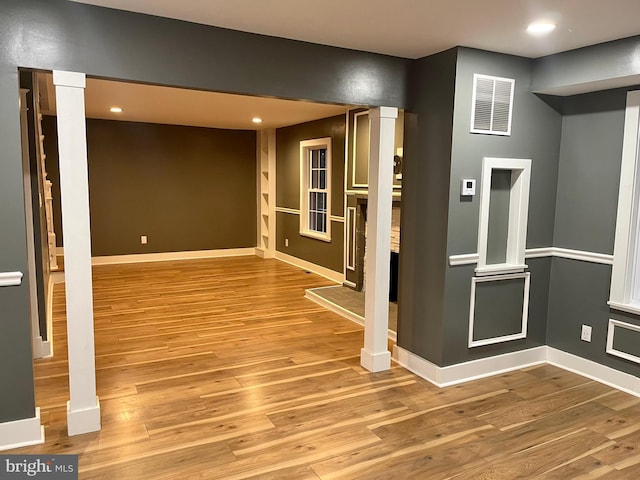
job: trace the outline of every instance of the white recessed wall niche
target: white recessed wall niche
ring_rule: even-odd
[[[480,189],[478,244],[478,264],[475,271],[478,276],[503,274],[523,272],[526,268],[525,257],[529,196],[531,163],[531,159],[517,159],[484,157],[482,164],[482,173]]]

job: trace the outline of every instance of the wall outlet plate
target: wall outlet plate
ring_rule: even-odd
[[[461,182],[461,196],[474,196],[475,194],[476,180],[474,179],[462,179]]]
[[[142,235],[140,238],[140,243],[144,245],[148,243],[148,240],[146,235]]]
[[[581,340],[587,342],[591,342],[592,327],[587,325],[582,325],[581,334]]]

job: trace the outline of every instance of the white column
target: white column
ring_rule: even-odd
[[[387,346],[389,295],[391,216],[392,210],[393,164],[395,132],[395,120],[397,116],[397,108],[380,107],[369,110],[370,133],[369,184],[368,190],[367,219],[368,226],[367,243],[365,307],[365,324],[364,347],[361,351],[361,365],[369,371],[376,372],[390,369],[391,356]]]
[[[62,223],[65,247],[65,270],[70,398],[67,404],[68,434],[75,435],[100,430],[100,407],[96,392],[92,284],[90,230],[87,155],[85,120],[84,91],[86,83],[85,75],[81,73],[54,71],[53,78],[56,91],[62,217]]]

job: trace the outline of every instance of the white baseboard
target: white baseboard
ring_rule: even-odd
[[[41,336],[38,336],[35,340],[34,346],[34,350],[33,354],[35,359],[49,358],[53,356],[53,347],[51,341],[43,341]]]
[[[92,265],[103,265],[152,262],[178,260],[200,259],[239,256],[252,256],[256,255],[256,249],[253,247],[249,248],[226,249],[212,250],[189,251],[175,252],[170,252],[143,254],[103,256],[92,257]]]
[[[44,443],[44,428],[41,424],[40,419],[40,410],[38,406],[35,411],[35,417],[3,423],[0,423],[0,451],[12,449]]]
[[[267,250],[260,248],[256,248],[255,251],[255,255],[261,258],[274,258],[275,254],[276,253],[272,250]]]
[[[363,348],[361,350],[361,366],[370,372],[378,372],[385,371],[390,369],[391,359],[391,354],[387,351],[375,353],[372,353]]]
[[[101,422],[100,405],[98,397],[96,397],[96,406],[88,409],[72,411],[70,409],[70,401],[67,402],[67,416],[68,434],[69,436],[78,435],[91,432],[99,431],[101,428]]]
[[[277,251],[275,253],[275,258],[286,263],[296,266],[302,269],[307,270],[340,284],[344,282],[345,278],[344,273],[337,272],[290,255]]]
[[[345,308],[326,299],[317,294],[314,290],[325,288],[335,288],[333,287],[318,287],[320,288],[309,289],[305,291],[305,298],[306,298],[339,315],[363,327],[365,319],[361,316],[346,309]],[[397,333],[391,330],[387,330],[388,338],[393,341],[397,341]]]
[[[471,361],[444,367],[438,366],[409,351],[395,345],[393,351],[393,359],[402,366],[439,387],[445,387],[504,373],[546,362],[546,347],[543,346]]]
[[[444,387],[475,380],[524,368],[538,364],[547,363],[583,376],[638,397],[640,397],[640,378],[551,347],[544,346],[443,367],[438,366],[409,351],[395,345],[393,349],[393,359],[402,366],[439,387]]]
[[[551,347],[547,347],[547,362],[551,364],[586,377],[612,387],[630,394],[636,396],[640,397],[640,378],[580,357]]]

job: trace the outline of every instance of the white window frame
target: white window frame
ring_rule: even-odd
[[[530,181],[531,159],[517,159],[484,157],[482,165],[482,173],[480,197],[478,243],[478,264],[475,270],[477,275],[491,275],[523,272],[527,267],[525,263],[525,257]],[[487,257],[491,180],[493,170],[510,170],[512,174],[509,210],[506,262],[499,264],[487,264]]]
[[[639,161],[640,141],[640,91],[632,91],[627,94],[620,179],[611,283],[609,305],[615,309],[640,315],[640,246],[640,178],[638,165]]]
[[[332,161],[331,144],[332,140],[330,136],[323,138],[301,141],[300,146],[300,236],[301,235],[329,242],[331,241],[331,171]],[[326,223],[326,232],[320,232],[310,229],[309,220],[310,211],[309,206],[310,180],[311,173],[310,156],[311,150],[326,149],[326,189],[322,190],[327,196]]]

